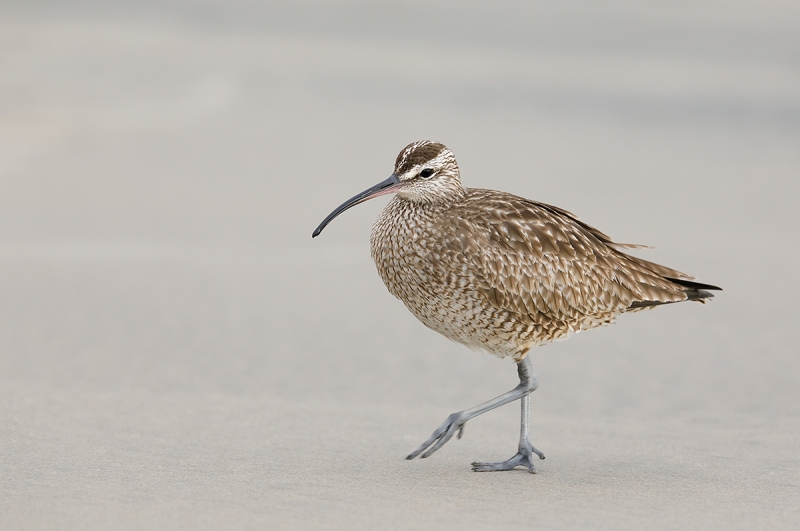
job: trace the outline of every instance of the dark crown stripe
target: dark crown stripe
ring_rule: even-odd
[[[396,160],[395,171],[398,175],[401,175],[417,165],[423,164],[437,157],[446,148],[443,144],[436,142],[425,141],[427,142],[416,142],[409,145],[401,151]]]

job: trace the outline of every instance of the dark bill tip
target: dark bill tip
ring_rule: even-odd
[[[395,192],[403,185],[396,174],[392,174],[389,178],[366,190],[358,194],[345,202],[328,215],[314,231],[311,238],[318,236],[327,225],[336,217],[343,212],[356,205],[375,197]]]

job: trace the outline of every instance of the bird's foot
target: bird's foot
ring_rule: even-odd
[[[450,415],[440,427],[436,429],[430,437],[416,450],[407,456],[406,459],[410,460],[415,458],[421,454],[421,458],[427,458],[435,452],[451,439],[454,434],[459,433],[457,438],[461,439],[466,421],[463,412],[458,412]]]
[[[534,474],[537,472],[533,462],[533,454],[535,454],[541,459],[545,459],[544,454],[526,441],[527,444],[520,444],[518,453],[507,461],[490,463],[472,462],[472,468],[474,472],[504,471],[511,470],[517,467],[525,467],[530,473]]]

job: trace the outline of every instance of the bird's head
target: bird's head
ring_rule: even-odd
[[[463,194],[463,189],[461,185],[459,169],[453,153],[441,143],[427,140],[412,143],[405,147],[399,154],[395,163],[394,174],[402,185],[397,191],[399,197],[410,201],[422,203],[437,203],[446,202]]]
[[[460,182],[459,168],[452,152],[441,143],[427,140],[411,143],[398,154],[392,176],[348,200],[332,212],[318,227],[311,236],[316,237],[334,218],[346,210],[369,199],[382,195],[396,192],[401,199],[417,203],[434,204],[448,203],[461,197],[464,192]]]

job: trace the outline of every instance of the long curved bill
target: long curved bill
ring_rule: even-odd
[[[389,178],[366,190],[358,194],[345,202],[328,215],[314,231],[311,238],[318,236],[327,225],[336,217],[343,212],[356,205],[375,197],[395,192],[405,184],[399,180],[398,176],[393,173]]]

